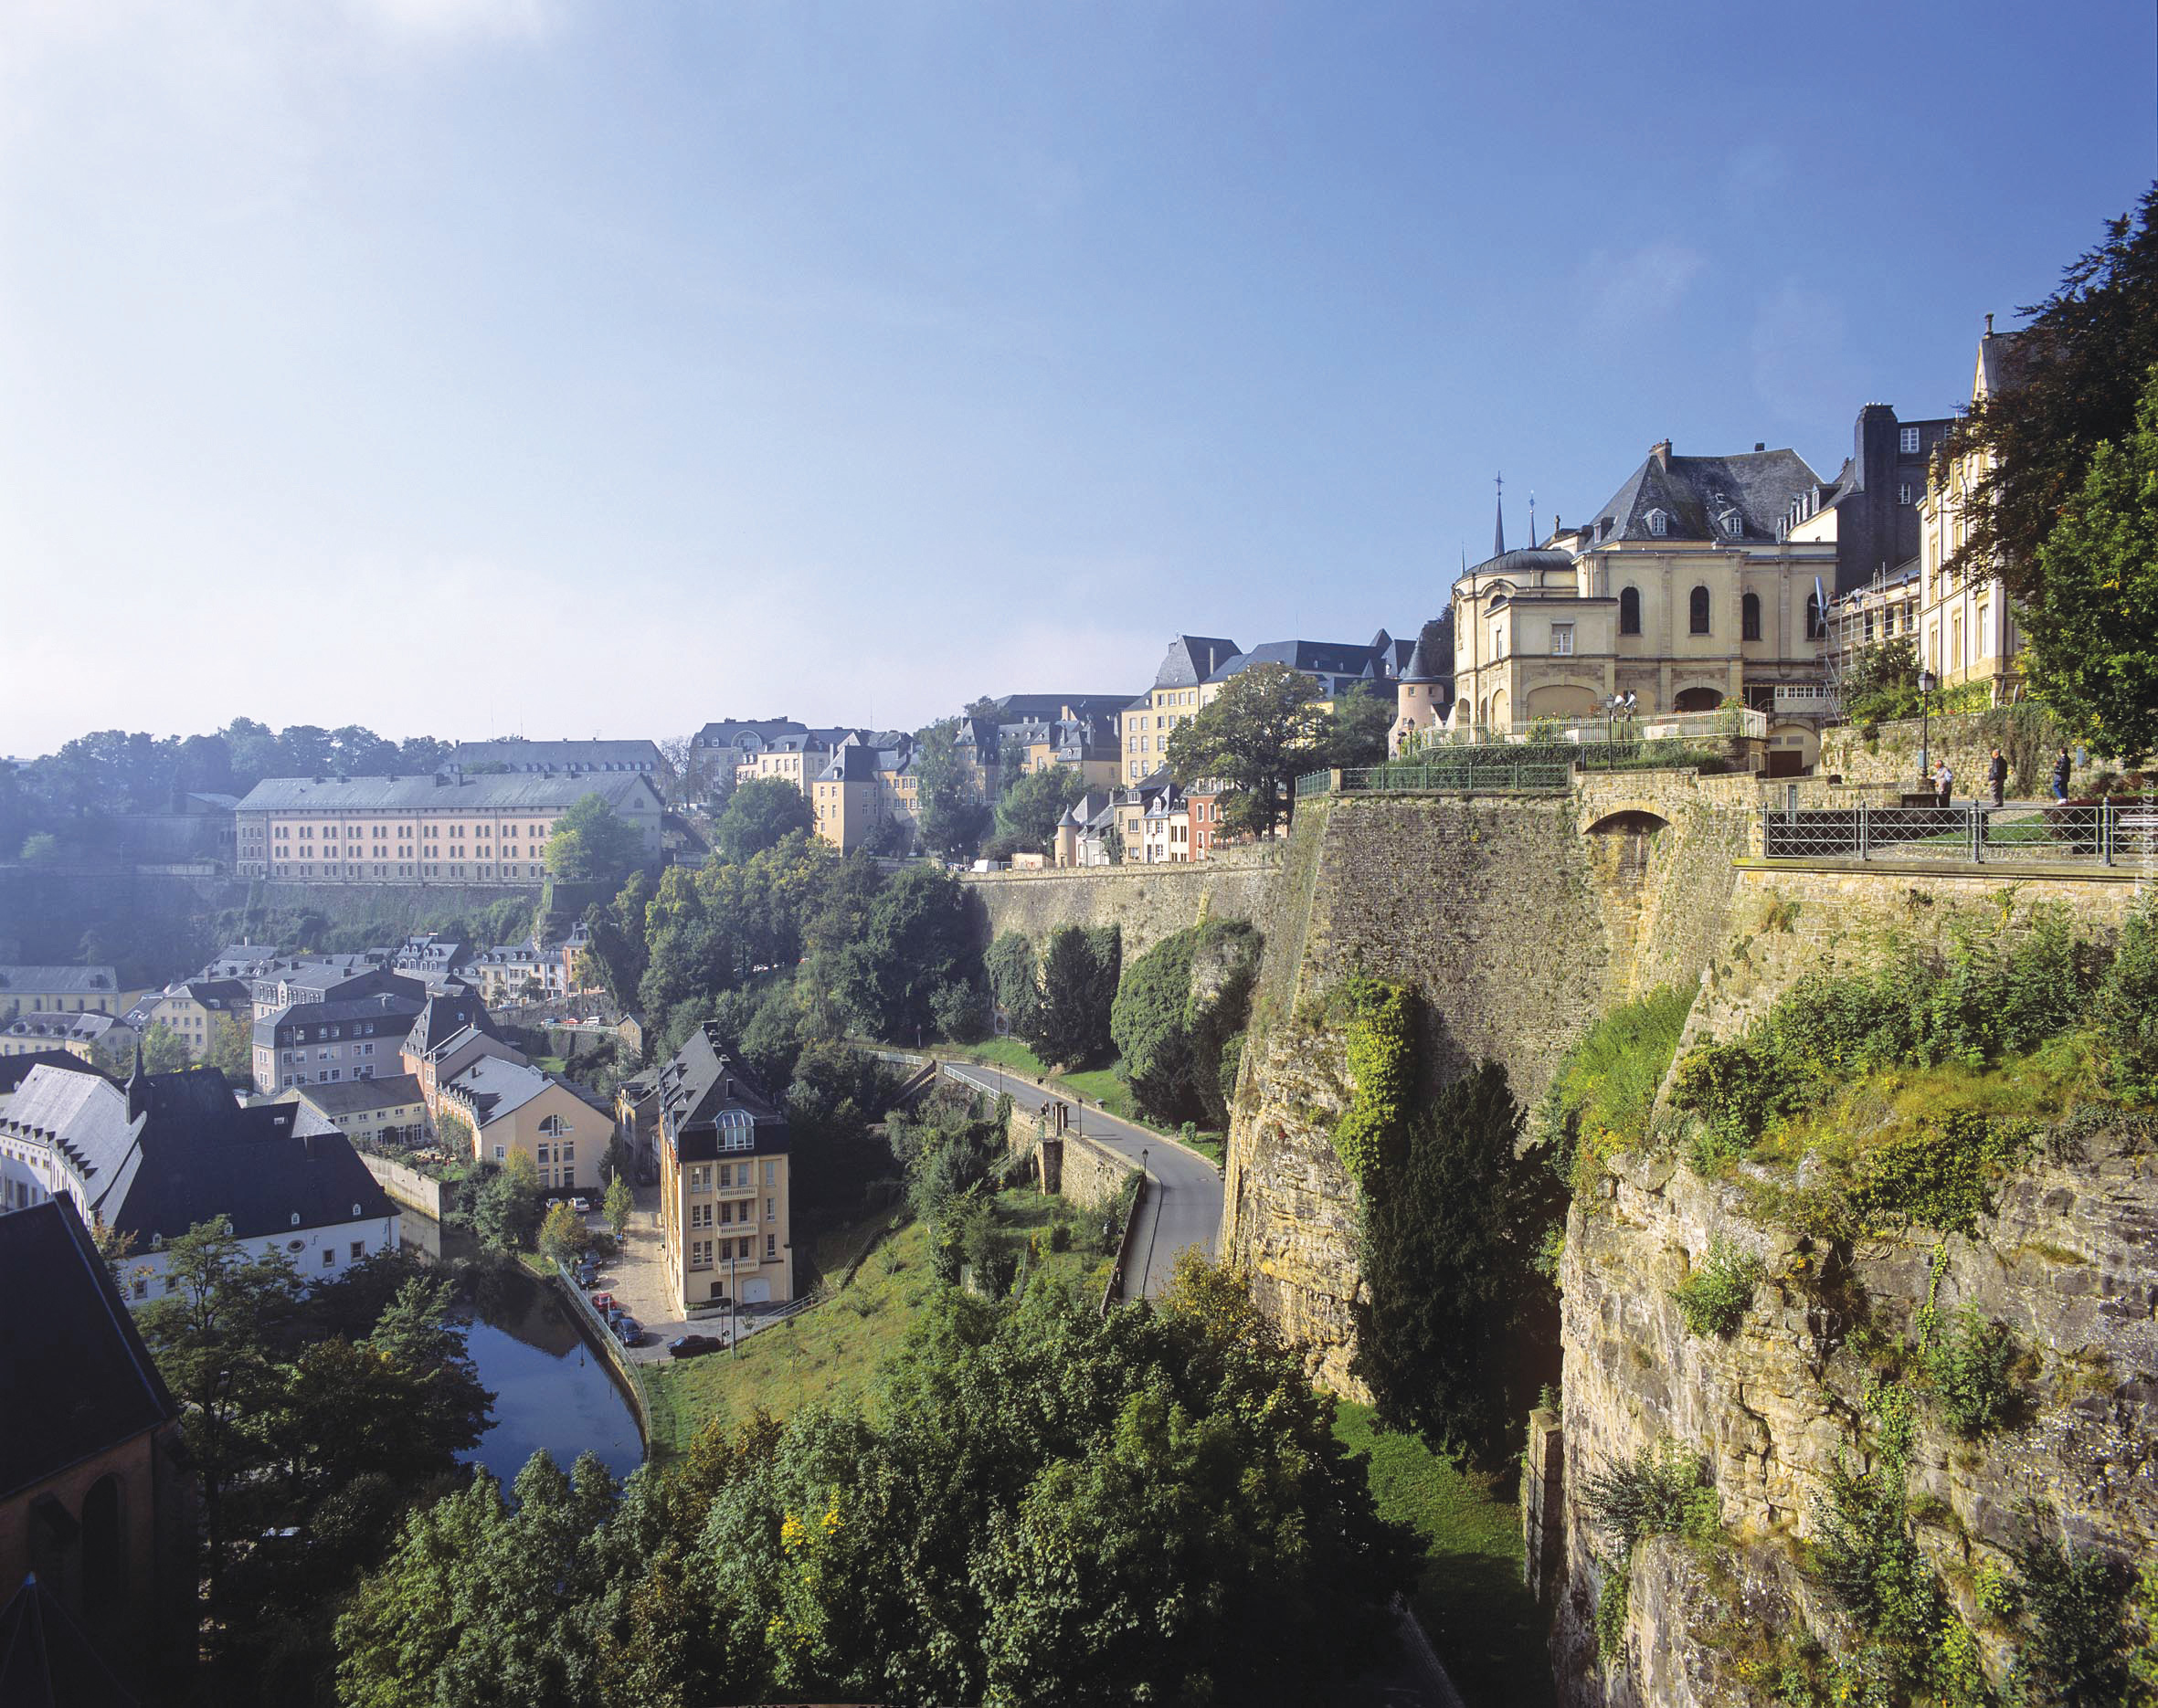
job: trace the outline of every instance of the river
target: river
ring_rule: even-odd
[[[494,1421],[475,1450],[461,1457],[479,1463],[507,1486],[534,1452],[545,1450],[566,1472],[583,1451],[591,1450],[619,1480],[642,1463],[643,1450],[634,1416],[603,1357],[585,1342],[566,1303],[553,1288],[516,1265],[471,1265],[463,1271],[475,1278],[459,1295],[459,1316],[469,1324],[468,1346],[481,1384],[494,1394]],[[468,1237],[443,1229],[408,1208],[401,1212],[405,1244],[432,1260],[470,1257],[474,1249]]]

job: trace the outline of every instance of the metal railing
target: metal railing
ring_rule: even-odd
[[[1644,712],[1615,718],[1604,716],[1529,719],[1449,731],[1433,729],[1423,736],[1428,746],[1481,746],[1528,743],[1559,743],[1576,744],[1688,737],[1706,742],[1766,738],[1769,721],[1768,713],[1750,708],[1729,706],[1705,712],[1653,713]]]
[[[1769,860],[1852,859],[1899,862],[1952,861],[2004,864],[2089,863],[2107,867],[2158,856],[2158,800],[2069,805],[2013,804],[1998,807],[1974,803],[1941,806],[1868,806],[1824,810],[1763,809],[1762,853]]]
[[[1448,757],[1428,761],[1397,762],[1386,764],[1306,774],[1298,778],[1296,792],[1299,798],[1338,793],[1567,792],[1573,765],[1562,761],[1521,761],[1507,757]]]

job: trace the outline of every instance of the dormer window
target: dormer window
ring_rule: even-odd
[[[1646,519],[1651,535],[1657,537],[1666,537],[1668,530],[1668,518],[1666,513],[1659,509],[1653,509],[1647,512]]]
[[[1742,515],[1734,508],[1725,511],[1719,520],[1726,536],[1736,539],[1743,535],[1744,526]]]

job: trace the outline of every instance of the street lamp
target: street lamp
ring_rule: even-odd
[[[1918,680],[1921,694],[1921,760],[1920,766],[1921,781],[1930,785],[1931,776],[1930,762],[1930,696],[1938,681],[1931,669],[1921,669]]]

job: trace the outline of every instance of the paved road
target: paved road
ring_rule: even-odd
[[[1179,1252],[1192,1245],[1213,1256],[1224,1207],[1222,1181],[1212,1164],[1151,1132],[1109,1115],[1096,1106],[1074,1103],[1073,1130],[1137,1165],[1143,1160],[1149,1183],[1134,1248],[1134,1264],[1144,1271],[1144,1295],[1156,1298],[1165,1287]],[[948,1072],[991,1093],[1011,1091],[1020,1108],[1039,1107],[1043,1101],[1074,1102],[1019,1075],[972,1062],[947,1063]]]

